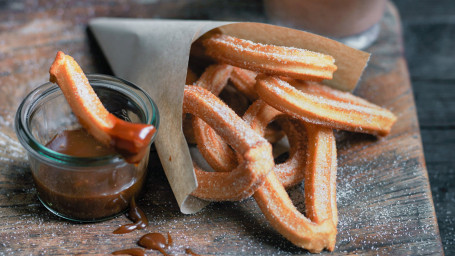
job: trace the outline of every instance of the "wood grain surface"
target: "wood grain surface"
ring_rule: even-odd
[[[453,45],[455,38],[455,6],[452,0],[440,0],[436,6],[432,0],[415,1],[409,0],[394,0],[401,16],[405,49],[405,56],[408,62],[411,81],[413,87],[427,168],[443,247],[446,255],[455,255],[455,149],[455,84],[455,72],[450,71],[455,64],[455,49]]]
[[[92,1],[70,2],[41,0],[43,1],[2,1],[0,12],[0,219],[0,255],[104,255],[116,250],[136,247],[136,241],[147,232],[170,233],[174,241],[170,254],[184,254],[186,247],[199,254],[263,254],[306,254],[306,251],[295,247],[271,228],[252,199],[233,203],[214,203],[195,215],[181,215],[154,152],[149,168],[150,174],[144,195],[138,203],[150,219],[150,225],[147,229],[123,235],[113,235],[112,230],[129,221],[123,216],[102,223],[82,224],[67,222],[53,215],[44,208],[37,199],[25,151],[18,142],[13,129],[14,114],[22,98],[31,90],[48,79],[47,71],[57,50],[63,50],[77,59],[87,72],[111,73],[108,65],[86,26],[89,19],[97,16],[233,19],[264,21],[260,1],[245,3],[241,1],[220,1],[226,8],[216,11],[209,1]],[[338,162],[338,181],[339,231],[335,255],[357,254],[376,255],[412,255],[443,254],[423,154],[415,106],[406,63],[404,58],[399,19],[394,7],[390,6],[381,24],[381,33],[377,42],[367,50],[374,54],[355,93],[394,112],[399,118],[390,135],[384,138],[345,132],[337,132]],[[297,208],[304,211],[302,185],[288,191]],[[234,11],[241,8],[240,14]]]

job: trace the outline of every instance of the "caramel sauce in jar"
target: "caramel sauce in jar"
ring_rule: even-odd
[[[112,217],[123,212],[129,207],[131,200],[139,195],[145,178],[146,172],[145,163],[149,160],[144,158],[142,164],[129,164],[120,159],[118,162],[99,166],[86,166],[75,168],[42,164],[38,170],[33,174],[39,198],[49,210],[65,218],[78,221],[93,221]],[[96,140],[84,130],[80,129],[62,131],[46,144],[47,148],[66,155],[84,158],[87,162],[93,157],[109,157],[116,153],[112,148],[105,146]]]

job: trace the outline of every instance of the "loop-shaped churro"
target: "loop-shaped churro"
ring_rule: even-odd
[[[229,65],[223,64],[215,64],[206,68],[205,72],[198,78],[188,67],[187,77],[187,81],[192,83],[185,83],[188,85],[196,85],[204,88],[208,90],[214,94],[218,96],[223,89],[226,85],[230,76],[233,67]],[[182,126],[183,132],[188,143],[196,144],[192,122],[192,117],[186,116],[188,115],[183,115],[182,120]]]
[[[335,139],[331,129],[317,126],[297,120],[289,120],[281,125],[287,135],[291,147],[289,159],[285,163],[274,166],[273,173],[267,176],[264,185],[259,188],[253,196],[264,214],[274,228],[280,233],[296,245],[304,248],[312,252],[318,252],[324,249],[333,250],[336,242],[337,209],[336,200],[336,154]],[[280,112],[258,99],[245,114],[243,118],[258,134],[263,134],[266,126],[273,116],[278,117]],[[309,220],[295,208],[284,189],[284,186],[290,186],[302,180],[304,174],[305,196],[305,204]]]
[[[200,152],[206,161],[214,170],[224,172],[230,171],[238,165],[237,157],[235,153],[231,150],[229,146],[223,142],[212,128],[203,121],[196,117],[193,117],[191,132],[193,136],[191,141],[199,145],[204,145],[204,147],[198,147]],[[229,78],[232,82],[233,74],[235,72],[242,75],[233,77],[237,77],[237,82],[243,79],[247,79],[249,81],[243,81],[246,87],[248,87],[250,91],[254,89],[255,80],[250,71],[237,68],[226,64],[210,65],[195,83],[195,85],[207,89],[217,97],[226,86]],[[279,130],[271,128],[266,130],[266,138],[272,143],[277,141],[285,135]]]
[[[317,94],[310,94],[310,90],[301,91],[292,86],[287,82],[277,77],[262,75],[258,75],[255,88],[261,99],[281,111],[299,119],[332,128],[383,136],[389,133],[393,124],[396,120],[396,116],[388,110],[377,106],[373,107],[371,103],[365,104],[364,100],[357,100],[355,96],[351,96],[349,100],[334,93],[329,93],[331,98],[323,97]]]
[[[282,235],[297,246],[304,248],[313,253],[319,252],[326,248],[331,251],[335,248],[336,238],[336,227],[331,219],[326,219],[319,223],[312,222],[296,209],[280,181],[276,176],[275,172],[271,172],[267,177],[263,185],[255,192],[253,196],[261,210],[271,225]]]
[[[304,174],[306,163],[306,147],[307,141],[304,127],[297,122],[293,122],[289,120],[280,121],[281,127],[286,135],[287,135],[290,146],[289,158],[283,163],[275,165],[274,169],[273,169],[281,183],[286,187],[289,187],[300,183],[304,178]],[[267,125],[280,117],[289,117],[261,100],[256,100],[246,112],[243,117],[246,123],[250,125],[252,129],[262,136],[265,134]]]
[[[233,170],[238,164],[237,156],[227,143],[222,140],[211,127],[200,118],[193,117],[192,122],[193,129],[195,142],[201,154],[205,160],[215,171],[220,172],[229,172]]]
[[[241,200],[252,195],[264,181],[265,177],[272,169],[274,165],[271,146],[267,141],[256,133],[239,117],[226,105],[214,95],[208,91],[198,86],[186,86],[184,91],[183,112],[191,114],[200,118],[213,128],[237,153],[241,155],[242,160],[236,168],[230,172],[219,173],[213,172],[205,172],[196,167],[195,170],[198,182],[198,187],[193,193],[193,195],[203,199],[220,201],[233,200]]]
[[[267,176],[264,183],[253,195],[262,211],[273,227],[280,233],[296,245],[313,252],[318,252],[325,248],[333,251],[336,240],[337,211],[336,198],[336,154],[335,139],[331,129],[317,126],[297,120],[281,119],[280,123],[287,136],[291,147],[289,159],[284,163],[276,165],[273,169],[273,173]],[[243,118],[258,134],[263,135],[268,123],[277,118],[285,115],[267,104],[261,100],[257,100],[248,109]],[[284,189],[284,186],[291,186],[299,183],[305,178],[305,200],[308,219],[295,208]],[[222,177],[227,173],[218,173],[212,175]],[[217,148],[216,151],[222,151],[222,148]],[[217,140],[213,136],[210,140]],[[204,141],[197,142],[204,143]]]
[[[333,73],[337,68],[334,63],[335,61],[332,56],[297,48],[256,43],[249,40],[241,39],[226,35],[221,34],[217,34],[203,41],[203,43],[206,48],[206,54],[222,63],[226,63],[235,66],[271,75],[286,76],[293,78],[300,79],[320,81],[324,79],[332,79]]]
[[[198,147],[200,152],[209,165],[216,171],[230,171],[238,165],[237,157],[231,148],[226,144],[221,142],[222,140],[211,127],[198,117],[194,116],[192,118],[192,127],[195,141],[197,145],[202,144],[196,142],[203,140],[204,148]],[[195,83],[195,85],[203,88],[218,96],[225,87],[231,74],[233,67],[226,64],[210,65]],[[213,137],[217,139],[204,141],[207,138],[211,138]],[[222,148],[222,152],[215,149]]]
[[[290,157],[283,163],[277,165],[273,168],[284,187],[289,187],[300,183],[304,178],[304,172],[306,161],[306,137],[304,131],[304,127],[295,123],[289,123],[284,120],[282,122],[282,128],[287,136],[290,144]],[[195,138],[198,148],[203,156],[210,156],[204,159],[211,165],[213,169],[219,172],[228,172],[232,170],[232,162],[236,162],[236,155],[229,147],[216,133],[212,128],[201,120],[194,120],[193,122],[195,133]],[[257,133],[263,137],[266,132],[267,125],[281,116],[287,116],[261,100],[256,100],[245,113],[243,118],[251,127]]]

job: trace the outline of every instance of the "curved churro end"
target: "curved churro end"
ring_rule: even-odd
[[[50,81],[58,84],[71,108],[81,124],[91,135],[104,144],[112,147],[130,163],[138,163],[148,151],[147,149],[156,130],[153,125],[140,124],[127,122],[111,114],[102,104],[79,65],[72,57],[59,51],[49,71],[50,75]]]
[[[233,170],[238,165],[238,161],[237,156],[234,150],[232,150],[228,144],[224,142],[220,136],[206,123],[201,119],[193,116],[194,137],[198,148],[200,152],[206,161],[215,171],[222,172],[229,172]]]
[[[272,173],[267,176],[265,182],[253,195],[262,211],[273,227],[281,234],[297,246],[304,248],[312,252],[320,252],[325,248],[331,251],[335,248],[337,229],[336,230],[337,216],[332,216],[337,213],[335,184],[336,172],[336,148],[332,130],[328,128],[317,126],[286,116],[287,118],[279,120],[282,128],[288,137],[290,145],[290,158],[284,163],[275,165]],[[252,104],[243,117],[246,122],[260,135],[264,134],[265,128],[269,122],[276,118],[285,115],[260,99]],[[297,210],[283,188],[300,183],[305,178],[305,204],[309,213],[307,218]]]
[[[132,163],[136,163],[140,162],[143,157],[148,154],[148,150],[151,140],[156,132],[156,128],[152,125],[137,123],[133,123],[122,120],[111,114],[110,114],[108,118],[115,119],[113,127],[109,131],[111,138],[111,144],[115,149],[127,162]]]
[[[348,98],[344,95],[337,95],[331,91],[330,97],[321,97],[322,92],[316,93],[306,89],[301,88],[297,89],[284,80],[276,77],[259,74],[257,78],[257,82],[255,88],[260,97],[269,104],[277,109],[294,117],[305,121],[332,128],[381,136],[387,135],[390,131],[397,118],[393,113],[388,110],[363,101],[352,95]]]
[[[260,187],[255,191],[253,195],[262,211],[272,226],[281,234],[297,246],[304,248],[312,252],[319,252],[325,249],[332,251],[335,247],[337,230],[336,231],[337,216],[335,187],[336,169],[336,149],[332,129],[323,127],[314,126],[299,120],[293,119],[289,116],[282,118],[285,114],[275,109],[261,100],[257,100],[250,107],[243,116],[243,120],[259,135],[263,135],[268,123],[278,118],[281,126],[288,137],[291,146],[289,159],[284,163],[275,165],[272,172],[268,174]],[[305,203],[309,209],[309,219],[297,210],[283,188],[300,183],[305,177]],[[218,145],[225,142],[221,138],[210,132],[203,140],[198,139],[198,147],[204,150],[213,150],[222,155],[228,155],[232,152]],[[257,166],[249,169],[263,169],[269,167],[259,165],[264,162],[268,163],[267,157],[259,150],[254,148],[243,155],[243,159],[251,165]],[[198,179],[204,175],[210,175],[210,179],[227,180],[230,172],[212,172],[204,174],[197,170]],[[231,186],[225,188],[226,184],[210,182],[213,187],[224,188],[223,194],[231,190]],[[201,182],[206,183],[207,178],[201,179]],[[266,158],[258,162],[261,156]],[[226,161],[227,157],[223,157],[221,161]],[[320,169],[329,164],[329,168]]]
[[[304,248],[313,253],[321,252],[324,248],[332,252],[335,247],[337,230],[331,219],[327,219],[319,223],[312,222],[301,213],[297,209],[293,204],[286,191],[274,172],[270,172],[263,185],[257,190],[253,196],[262,212],[271,225],[282,235],[295,245]]]
[[[183,110],[184,113],[189,113],[201,119],[206,123],[239,154],[242,156],[242,161],[231,172],[206,172],[196,166],[194,167],[198,182],[198,188],[191,194],[197,197],[207,200],[222,201],[232,201],[245,199],[253,194],[262,184],[266,175],[272,170],[274,164],[271,145],[263,138],[255,132],[230,108],[212,93],[201,87],[197,86],[186,86],[184,91]]]
[[[304,123],[308,138],[307,167],[305,174],[304,188],[305,194],[305,203],[307,216],[315,223],[319,223],[330,218],[336,227],[338,221],[336,194],[337,156],[335,138],[333,129],[309,123]]]
[[[215,95],[218,96],[227,84],[229,78],[230,78],[233,67],[229,65],[225,64],[215,64],[206,68],[206,69],[201,76],[194,84],[208,90]]]

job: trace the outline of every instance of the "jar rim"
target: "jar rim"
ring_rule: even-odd
[[[125,160],[117,154],[113,154],[104,156],[90,157],[83,157],[73,156],[57,152],[47,147],[37,140],[31,131],[29,126],[30,116],[36,106],[40,100],[53,93],[61,91],[57,84],[46,82],[33,90],[25,97],[19,106],[15,118],[15,126],[16,134],[20,142],[29,153],[47,162],[81,167],[88,166],[97,166],[115,164]],[[150,145],[156,138],[160,122],[159,113],[157,106],[151,97],[142,89],[129,81],[113,76],[101,74],[86,74],[90,83],[98,82],[102,82],[102,85],[110,88],[122,89],[123,92],[128,92],[127,97],[134,98],[139,104],[139,106],[145,117],[144,123],[153,125],[156,131],[151,140]]]

